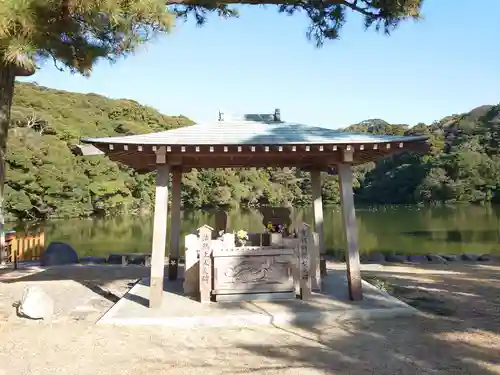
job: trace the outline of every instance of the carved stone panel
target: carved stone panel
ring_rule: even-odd
[[[248,256],[236,256],[214,257],[214,285],[215,293],[219,294],[232,293],[257,293],[278,292],[293,291],[294,287],[291,269],[292,255],[252,255]]]

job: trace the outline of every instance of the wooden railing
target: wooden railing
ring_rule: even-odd
[[[22,233],[24,232],[8,233],[6,236],[7,250],[7,261],[16,264],[20,261],[29,261],[38,260],[44,251],[45,245],[45,235],[43,231],[35,233]]]

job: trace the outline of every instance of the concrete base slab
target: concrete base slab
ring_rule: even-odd
[[[298,299],[282,301],[245,301],[210,303],[204,304],[183,295],[182,280],[171,281],[165,280],[162,305],[159,309],[149,309],[149,280],[145,279],[138,283],[96,323],[102,324],[138,326],[153,325],[175,328],[191,328],[199,326],[229,326],[305,324],[312,325],[359,319],[387,318],[417,314],[417,310],[397,299],[367,283],[363,282],[364,299],[355,303],[348,299],[347,280],[344,272],[330,269],[324,280],[324,291],[320,293],[313,293],[311,298],[305,301]]]
[[[233,302],[256,301],[267,301],[286,300],[290,300],[295,298],[295,292],[275,292],[273,293],[266,293],[244,294],[218,294],[216,297],[216,302]]]

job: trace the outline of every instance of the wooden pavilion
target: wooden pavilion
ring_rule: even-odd
[[[194,125],[156,133],[103,138],[84,138],[81,142],[92,145],[112,160],[144,172],[157,171],[150,286],[150,308],[161,306],[163,291],[168,210],[168,189],[171,184],[171,238],[168,268],[168,278],[174,281],[177,277],[179,250],[182,173],[193,169],[212,168],[294,167],[309,171],[311,176],[314,216],[314,228],[319,237],[321,260],[321,274],[325,274],[323,212],[321,192],[321,171],[335,171],[339,177],[342,211],[347,249],[347,274],[349,295],[352,300],[358,300],[362,298],[358,243],[353,194],[352,166],[367,163],[392,154],[405,151],[424,152],[428,150],[427,137],[421,136],[408,137],[345,133],[330,128],[305,125],[281,121],[279,109],[273,114],[248,114],[238,118],[225,119],[221,112],[218,121]],[[82,151],[87,154],[90,146],[86,146]],[[173,179],[169,185],[170,173]]]

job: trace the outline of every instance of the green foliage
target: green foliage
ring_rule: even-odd
[[[413,19],[417,20],[421,18],[420,12],[424,0],[326,0],[322,1],[314,0],[305,0],[301,1],[287,0],[278,1],[274,0],[214,0],[210,1],[188,0],[167,0],[166,3],[171,5],[171,9],[178,16],[186,18],[193,16],[198,24],[203,24],[210,12],[218,12],[219,16],[229,17],[238,15],[237,11],[229,6],[234,4],[257,5],[273,5],[278,7],[279,12],[287,14],[304,13],[311,21],[307,36],[315,40],[318,46],[322,45],[325,40],[338,38],[340,31],[346,22],[349,11],[360,14],[364,17],[364,24],[366,28],[374,27],[377,31],[381,30],[387,34],[396,28],[402,20]]]
[[[378,289],[384,292],[388,293],[392,293],[394,290],[393,286],[386,280],[373,276],[365,276],[364,279]]]
[[[462,202],[475,203],[500,202],[500,106],[484,105],[464,114],[448,116],[430,125],[418,124],[412,128],[401,127],[406,135],[429,135],[432,146],[431,155],[420,155],[404,154],[381,160],[374,169],[366,173],[357,192],[358,200],[368,203],[391,203],[395,204],[432,203],[451,203]],[[388,134],[400,134],[392,125],[386,124],[384,130],[376,130]],[[374,128],[371,123],[365,125],[365,131],[370,131]]]
[[[154,178],[150,175],[142,176],[103,157],[78,157],[74,149],[80,137],[93,135],[106,136],[161,131],[191,124],[190,120],[182,116],[164,116],[152,108],[142,106],[131,100],[111,100],[95,94],[76,94],[49,89],[32,84],[18,83],[16,87],[16,93],[12,109],[13,114],[9,134],[9,146],[6,160],[7,164],[6,208],[8,215],[23,218],[73,217],[129,211],[134,212],[144,209],[148,210],[152,203]]]
[[[77,94],[21,83],[16,85],[16,94],[13,106],[7,160],[6,210],[11,217],[25,218],[82,217],[97,214],[141,213],[151,211],[154,201],[154,174],[141,175],[102,156],[80,157],[74,150],[80,136],[105,136],[154,132],[192,124],[190,120],[182,116],[165,116],[153,109],[129,100],[113,100],[94,94]],[[466,114],[447,117],[430,125],[418,124],[413,127],[389,124],[382,120],[367,120],[346,129],[352,131],[397,135],[412,134],[427,134],[434,148],[429,156],[406,153],[354,168],[355,195],[357,202],[371,204],[401,204],[471,202],[475,203],[500,202],[500,158],[497,138],[500,115],[500,106],[482,106]],[[311,188],[309,174],[293,168],[275,168],[249,169],[194,170],[184,175],[182,183],[182,201],[185,208],[232,207],[254,207],[262,204],[304,206],[311,205]],[[324,203],[331,206],[339,203],[339,190],[337,176],[324,174],[322,191]]]
[[[73,71],[85,74],[90,72],[95,61],[101,57],[112,61],[121,56],[132,52],[137,45],[150,39],[155,33],[168,31],[172,25],[174,16],[166,7],[163,0],[65,0],[3,0],[0,5],[0,65],[9,66],[13,65],[33,71],[38,60],[50,58],[60,62]]]

